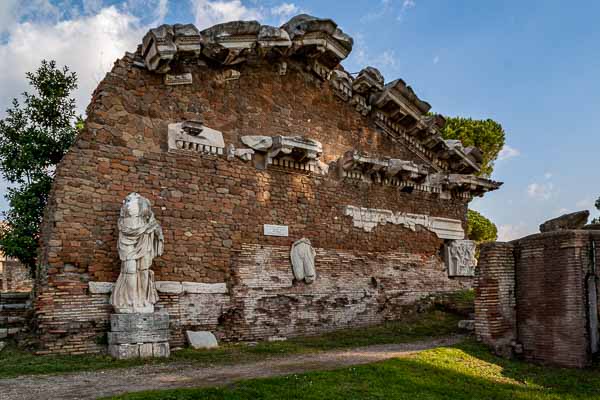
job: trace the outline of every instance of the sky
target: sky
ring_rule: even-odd
[[[506,131],[506,144],[496,163],[493,179],[505,182],[501,189],[473,201],[471,207],[483,213],[499,227],[499,240],[512,240],[537,231],[541,222],[568,212],[587,209],[597,216],[593,203],[600,194],[598,153],[600,149],[600,27],[600,1],[529,0],[525,1],[437,0],[282,1],[274,0],[0,0],[0,119],[12,100],[28,88],[24,73],[37,69],[41,59],[55,59],[59,65],[67,65],[78,74],[79,86],[74,95],[80,113],[84,114],[93,90],[118,58],[128,51],[134,51],[148,29],[164,23],[194,23],[200,29],[228,20],[255,19],[266,24],[279,25],[300,12],[334,20],[355,39],[354,50],[342,65],[352,73],[369,65],[379,68],[388,82],[400,77],[413,87],[419,97],[432,104],[432,111],[446,115],[497,120]],[[0,210],[7,210],[7,201],[0,199]],[[5,192],[7,185],[0,183],[0,194]]]

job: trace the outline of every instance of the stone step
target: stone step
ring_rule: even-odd
[[[28,303],[0,303],[0,312],[3,310],[26,310],[32,308],[32,306],[31,302],[26,302]]]
[[[6,293],[0,293],[0,303],[6,304],[21,303],[26,303],[30,301],[31,293],[29,292],[8,292]]]

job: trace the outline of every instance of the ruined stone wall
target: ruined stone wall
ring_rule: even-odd
[[[514,245],[510,243],[493,242],[481,245],[476,281],[476,296],[475,309],[477,338],[488,345],[493,347],[497,353],[506,354],[511,352],[511,342],[516,339],[515,280],[515,268]]]
[[[590,262],[590,233],[583,231],[562,231],[537,235],[520,240],[518,257],[516,261],[517,299],[517,325],[519,341],[523,346],[523,355],[528,360],[574,367],[583,367],[591,364],[591,358],[588,328],[587,294],[585,284]]]
[[[0,292],[27,292],[31,291],[33,284],[29,269],[17,260],[4,257],[0,261]]]
[[[515,350],[526,360],[569,367],[584,367],[590,365],[592,356],[590,344],[590,309],[588,305],[589,298],[586,286],[589,279],[598,279],[591,276],[591,240],[595,241],[597,247],[600,237],[600,232],[577,230],[565,230],[534,235],[509,243],[493,243],[482,247],[477,282],[476,315],[477,337],[503,354],[510,354]],[[600,261],[596,254],[596,265]]]
[[[367,150],[371,154],[424,162],[401,141],[385,134],[348,104],[339,100],[329,86],[291,60],[286,75],[280,75],[276,66],[262,60],[235,67],[242,74],[239,80],[223,81],[222,70],[191,64],[193,85],[165,86],[161,77],[133,66],[130,57],[119,61],[94,93],[84,130],[58,168],[43,226],[40,283],[36,305],[37,326],[43,352],[81,353],[103,351],[110,310],[107,293],[90,293],[89,282],[115,282],[121,267],[116,250],[118,212],[124,197],[133,190],[148,198],[165,235],[164,255],[154,261],[156,281],[226,284],[226,293],[161,292],[160,306],[171,314],[172,346],[182,345],[184,329],[214,329],[223,340],[242,340],[315,333],[398,318],[425,297],[471,286],[468,278],[449,279],[441,257],[443,241],[433,233],[417,226],[415,231],[393,224],[378,226],[371,233],[357,228],[343,210],[346,205],[415,213],[466,221],[467,198],[441,199],[438,194],[416,191],[408,193],[391,186],[362,183],[272,166],[260,171],[251,164],[221,156],[167,150],[167,124],[202,117],[206,126],[222,131],[226,143],[240,144],[240,135],[304,135],[323,142],[323,160],[334,161],[350,149]],[[317,280],[312,286],[292,281],[289,251],[292,242],[302,237],[308,237],[317,251]],[[263,236],[263,224],[289,225],[290,237]]]

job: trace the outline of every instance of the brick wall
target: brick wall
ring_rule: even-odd
[[[493,242],[481,245],[476,281],[476,300],[475,304],[476,334],[478,339],[493,347],[497,353],[509,355],[512,351],[511,342],[516,339],[515,285],[515,272],[514,245],[510,243]]]
[[[476,318],[477,337],[503,354],[511,354],[510,341],[514,339],[522,348],[522,357],[526,360],[569,367],[586,367],[592,362],[589,321],[592,311],[588,305],[587,283],[591,276],[590,240],[600,243],[600,231],[576,231],[572,230],[537,234],[509,243],[493,243],[483,247],[480,259],[479,275],[477,281]],[[600,261],[597,254],[596,265]]]
[[[415,231],[387,223],[368,233],[352,226],[352,218],[344,215],[344,207],[350,205],[465,220],[468,200],[463,198],[440,199],[438,194],[415,191],[408,194],[390,186],[362,183],[276,167],[260,170],[252,164],[217,156],[167,150],[167,124],[202,117],[208,127],[222,131],[226,142],[240,146],[240,135],[305,135],[323,142],[323,161],[332,162],[351,149],[363,150],[375,156],[389,156],[422,162],[400,139],[389,136],[334,95],[329,85],[305,70],[304,64],[290,60],[287,75],[280,76],[277,67],[263,61],[249,62],[236,68],[242,73],[240,80],[223,82],[218,69],[191,65],[194,84],[187,86],[165,86],[160,76],[132,66],[128,58],[119,61],[94,93],[83,132],[59,166],[43,223],[40,283],[36,305],[37,323],[42,352],[101,352],[110,309],[107,295],[90,295],[87,281],[115,281],[121,268],[116,249],[118,213],[124,196],[135,190],[149,199],[166,238],[164,255],[154,261],[156,280],[214,283],[227,282],[228,295],[185,294],[161,295],[160,305],[172,314],[172,345],[183,344],[183,330],[192,327],[215,330],[225,340],[258,339],[281,335],[310,334],[348,326],[370,324],[395,318],[427,296],[470,287],[471,279],[448,279],[441,257],[443,241],[419,226]],[[314,285],[293,284],[288,252],[292,242],[302,237],[308,237],[317,251],[317,281]],[[289,238],[263,236],[263,224],[289,225]]]
[[[4,257],[0,261],[0,292],[27,292],[31,291],[33,284],[29,269],[17,260]]]

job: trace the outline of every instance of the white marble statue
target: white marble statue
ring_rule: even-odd
[[[121,208],[118,224],[119,233],[118,250],[121,263],[121,271],[111,296],[110,301],[114,308],[116,313],[154,313],[154,305],[158,300],[158,295],[155,285],[153,272],[150,268],[154,257],[162,255],[164,240],[161,227],[155,219],[149,200],[136,193],[130,193],[125,199]]]
[[[294,277],[299,281],[303,280],[307,283],[313,283],[316,277],[315,262],[315,257],[316,253],[311,244],[310,239],[302,238],[292,244],[290,256],[292,264]]]

